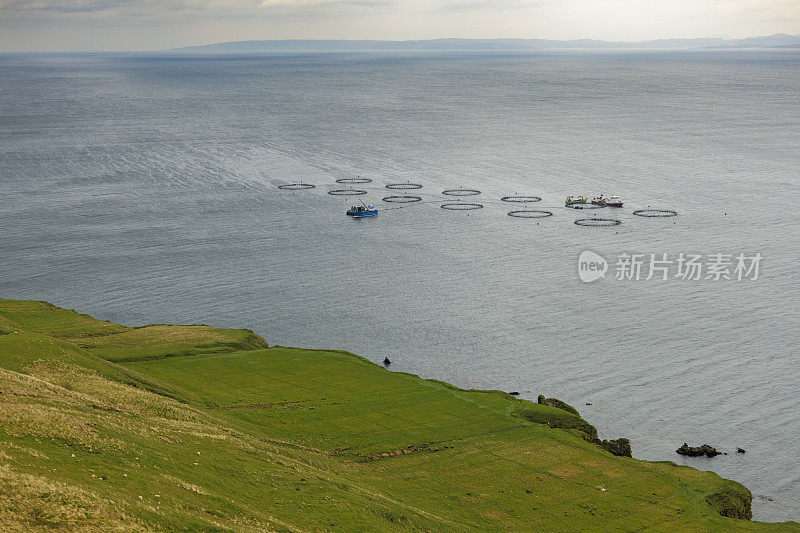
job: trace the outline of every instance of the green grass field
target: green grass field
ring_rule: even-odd
[[[348,353],[269,346],[252,332],[197,326],[124,327],[40,302],[0,300],[0,530],[63,529],[131,530],[424,531],[506,530],[515,531],[707,531],[774,530],[800,531],[798,523],[764,524],[720,515],[747,515],[751,494],[740,484],[686,467],[615,456],[585,438],[594,428],[577,416],[557,408],[524,401],[498,391],[467,391],[405,373],[392,372]]]

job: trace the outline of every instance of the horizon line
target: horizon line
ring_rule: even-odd
[[[277,39],[247,39],[178,46],[170,48],[149,50],[145,49],[74,50],[0,50],[1,55],[22,54],[92,54],[115,53],[151,53],[183,51],[229,45],[283,43],[371,43],[394,44],[429,43],[449,41],[471,42],[471,43],[512,41],[517,42],[531,42],[568,44],[575,43],[591,43],[629,47],[641,44],[700,41],[733,42],[782,37],[799,39],[796,45],[800,49],[800,34],[792,34],[780,32],[767,35],[757,35],[746,37],[721,37],[715,36],[693,37],[667,37],[638,40],[611,40],[589,37],[583,37],[571,39],[555,39],[532,37],[439,37],[420,39],[385,39],[307,38]],[[453,49],[395,50],[371,50],[366,48],[359,50],[338,50],[329,48],[316,50],[306,49],[301,51],[305,52],[402,51],[438,52],[455,51],[515,51],[511,48],[482,50],[475,48],[464,50]],[[604,48],[563,47],[559,48],[529,48],[515,49],[521,51],[570,50],[614,50],[613,46]],[[706,48],[728,48],[728,47],[711,45],[697,48],[674,48],[682,50],[702,50]],[[791,50],[795,45],[766,46],[761,48],[775,50],[781,48]],[[742,46],[728,45],[729,49],[744,48],[760,48],[757,46]],[[644,48],[648,50],[671,50],[667,47],[661,48]],[[627,50],[637,50],[633,47]]]

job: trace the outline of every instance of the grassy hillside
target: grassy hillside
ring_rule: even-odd
[[[747,515],[751,494],[740,484],[694,469],[615,456],[587,440],[595,430],[580,417],[559,408],[527,402],[498,391],[467,391],[407,374],[391,372],[350,353],[271,347],[251,332],[196,326],[123,327],[40,302],[0,300],[0,530],[65,529],[346,531],[581,530],[666,530],[717,531],[770,529],[800,531],[799,524],[762,524],[720,515]]]

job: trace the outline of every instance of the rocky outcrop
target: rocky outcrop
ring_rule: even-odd
[[[568,412],[576,416],[580,416],[579,412],[573,407],[565,402],[562,401],[555,398],[547,398],[543,395],[539,395],[537,401],[540,405],[546,405],[560,409]]]
[[[739,519],[750,520],[752,516],[751,503],[752,505],[752,495],[750,491],[740,484],[736,483],[731,485],[723,491],[715,493],[707,497],[706,502],[720,514],[727,517]]]
[[[576,429],[583,432],[589,440],[593,442],[597,437],[597,429],[579,416],[575,415],[570,412],[559,410],[546,411],[523,408],[516,412],[515,414],[531,422],[543,424],[546,424],[553,428],[568,429]]]
[[[619,439],[603,440],[598,443],[600,446],[616,456],[625,457],[632,457],[632,452],[629,439],[625,438],[617,438]]]
[[[704,455],[708,457],[713,457],[722,453],[715,448],[707,444],[696,447],[691,447],[685,442],[681,447],[676,450],[676,453],[691,457],[699,457]]]
[[[612,439],[608,440],[602,440],[596,437],[593,438],[588,436],[583,438],[597,445],[616,456],[623,457],[632,457],[632,451],[629,439],[625,438]]]
[[[555,428],[570,429],[578,429],[585,434],[584,439],[596,444],[614,455],[624,457],[632,457],[630,441],[625,438],[606,440],[599,439],[596,428],[581,418],[577,410],[569,404],[555,398],[547,398],[543,395],[539,395],[537,400],[538,404],[556,408],[569,414],[565,415],[544,415],[527,412],[520,413],[522,417],[533,422],[546,423]]]

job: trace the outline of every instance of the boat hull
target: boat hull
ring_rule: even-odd
[[[354,218],[361,218],[377,216],[378,215],[378,211],[376,210],[374,211],[369,211],[358,213],[354,213],[350,215]]]
[[[587,198],[580,196],[576,197],[570,196],[566,198],[565,205],[565,206],[569,206],[577,204],[583,204],[587,203]]]

